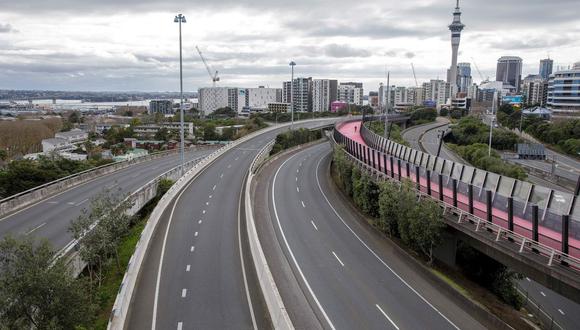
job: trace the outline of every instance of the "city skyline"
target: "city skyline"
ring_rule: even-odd
[[[109,91],[174,91],[178,89],[177,31],[172,19],[178,8],[188,7],[183,12],[189,19],[183,27],[184,39],[184,89],[189,92],[212,84],[194,47],[198,44],[213,67],[220,71],[221,81],[218,86],[254,87],[260,85],[279,88],[289,75],[287,63],[290,58],[297,62],[295,76],[360,81],[374,91],[385,79],[385,64],[390,72],[393,85],[414,86],[410,63],[414,62],[419,82],[436,78],[445,79],[451,55],[448,26],[456,1],[409,1],[392,8],[392,4],[382,4],[371,1],[353,3],[344,1],[311,4],[299,1],[292,4],[261,2],[235,3],[224,1],[214,4],[159,3],[152,1],[116,5],[111,2],[90,2],[79,5],[71,1],[63,0],[45,4],[39,1],[31,12],[26,4],[5,3],[0,18],[0,89],[90,90]],[[540,59],[550,56],[555,60],[554,71],[561,65],[571,65],[580,59],[575,57],[580,51],[580,41],[574,37],[579,31],[580,19],[574,16],[574,1],[563,0],[546,3],[542,1],[516,1],[501,3],[502,12],[493,11],[495,0],[484,3],[461,2],[462,20],[467,26],[462,35],[459,62],[475,62],[487,78],[494,79],[497,59],[507,54],[524,58],[523,76],[537,72]],[[475,83],[481,80],[477,72],[471,72]],[[346,8],[353,18],[343,18]]]

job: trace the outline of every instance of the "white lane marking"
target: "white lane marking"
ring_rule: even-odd
[[[119,185],[117,184],[119,183],[116,183],[112,184],[106,187],[109,189],[111,189]]]
[[[220,174],[220,178],[223,178],[223,174],[224,173]]]
[[[344,264],[333,250],[332,253],[334,256],[338,261],[341,265],[342,266],[344,267]]]
[[[231,164],[227,166],[228,169],[231,168]]]
[[[56,201],[50,201],[45,203],[49,204],[57,204],[60,202]]]
[[[375,305],[379,310],[395,328],[396,329],[398,330],[399,328],[385,312],[378,304]]]
[[[529,277],[526,277],[526,279],[528,282],[532,282],[531,281]]]
[[[565,315],[565,313],[560,309],[557,310],[563,315]]]
[[[299,170],[299,167],[296,171],[298,174],[300,169]]]
[[[542,291],[540,291],[540,294],[544,297],[546,297],[546,294]]]
[[[213,190],[215,191],[216,187],[216,185],[214,185],[212,189]]]
[[[326,321],[329,325],[331,329],[335,329],[334,325],[326,313],[324,309],[313,291],[301,269],[298,263],[288,242],[284,232],[281,225],[280,219],[278,215],[276,204],[275,193],[276,187],[277,177],[280,171],[285,165],[289,161],[298,154],[296,154],[286,160],[278,169],[274,177],[273,182],[272,195],[271,195],[275,217],[284,242],[288,251],[289,251],[291,258],[308,290],[310,294],[313,298],[317,306],[323,315]]]
[[[45,222],[41,224],[27,232],[26,235],[28,235],[37,230],[46,225],[46,222]]]
[[[195,246],[191,246],[190,251],[190,252],[194,252],[195,248]]]
[[[85,199],[77,203],[75,206],[79,206],[88,201],[88,197],[87,199]]]
[[[209,201],[205,203],[207,204],[205,205],[209,205]]]
[[[198,224],[201,224],[202,222],[202,220],[200,220],[199,219]]]
[[[163,263],[165,252],[166,245],[173,216],[176,207],[180,199],[183,194],[191,185],[191,184],[197,180],[191,180],[181,191],[175,200],[170,214],[169,219],[165,233],[161,252],[160,257],[158,271],[157,275],[155,292],[153,309],[152,318],[152,324],[151,329],[156,330],[157,313],[157,309],[161,278]],[[178,329],[181,329],[181,321],[178,325]],[[194,246],[191,246],[191,252],[195,251],[194,250]]]
[[[181,297],[184,298],[185,298],[187,293],[187,289],[182,289]]]
[[[363,241],[345,221],[339,214],[334,207],[330,202],[328,198],[324,192],[321,186],[318,173],[320,165],[322,161],[326,156],[327,158],[330,153],[325,156],[320,158],[317,165],[315,173],[317,184],[322,195],[328,204],[336,215],[344,225],[357,239],[368,251],[394,275],[406,286],[431,308],[435,311],[451,325],[456,329],[460,330],[460,328],[456,325],[417,291],[412,287],[385,262]]]
[[[206,212],[206,210],[203,210],[202,213],[205,214]]]
[[[298,181],[298,177],[295,178],[296,182]]]
[[[191,265],[187,265],[186,268],[186,272],[189,272],[191,268]]]
[[[297,192],[299,193],[300,192],[299,187],[296,187]]]
[[[213,196],[214,195],[209,195],[209,199],[211,199]]]
[[[177,330],[182,330],[183,324],[182,322],[178,322],[177,326]]]
[[[73,206],[76,204],[73,202],[69,202],[66,204]]]
[[[311,223],[315,229],[316,230],[318,231],[318,228],[315,223],[311,220]]]
[[[305,207],[305,205],[303,201],[301,201],[301,203],[303,207],[304,209]]]
[[[240,158],[238,157],[236,157],[235,160],[236,161]]]
[[[198,236],[198,232],[196,231],[194,235],[196,238]]]

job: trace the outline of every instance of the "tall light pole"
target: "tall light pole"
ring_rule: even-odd
[[[492,107],[491,111],[490,124],[489,147],[488,145],[488,157],[492,156],[491,155],[492,138],[494,121],[494,116],[496,105],[498,101],[497,89],[494,93]]]
[[[174,19],[174,23],[179,23],[179,47],[180,69],[180,154],[181,170],[182,176],[184,171],[184,110],[183,105],[184,101],[183,94],[183,81],[182,58],[182,33],[181,24],[186,23],[186,19],[184,15],[178,14]]]
[[[294,97],[293,92],[294,88],[293,84],[294,76],[294,66],[296,66],[296,62],[292,61],[288,64],[291,68],[291,83],[290,81],[291,89],[291,93],[290,97],[291,101],[291,130],[293,130],[294,126]]]
[[[387,98],[385,110],[384,129],[384,137],[387,138],[388,120],[388,115],[390,103],[390,70],[387,74]]]

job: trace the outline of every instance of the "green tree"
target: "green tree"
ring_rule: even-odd
[[[433,249],[440,243],[442,232],[446,226],[443,219],[443,211],[435,201],[425,199],[416,205],[410,214],[409,231],[412,238],[419,251],[429,258],[429,263],[433,263]]]
[[[398,229],[398,220],[401,215],[399,209],[399,187],[388,181],[386,181],[379,184],[380,193],[379,194],[379,229],[387,234],[391,237],[395,236],[399,236]]]
[[[397,228],[400,236],[404,243],[413,248],[415,248],[413,236],[410,230],[411,222],[410,216],[412,213],[417,203],[417,197],[413,190],[412,183],[406,180],[401,187],[399,194],[398,203],[398,215]]]
[[[93,307],[86,292],[86,284],[81,280],[75,280],[69,272],[62,260],[58,260],[53,263],[55,252],[46,241],[36,242],[29,238],[15,238],[7,236],[0,243],[0,328],[5,329],[74,329],[81,326],[90,326]]]
[[[228,117],[232,118],[237,116],[237,112],[231,108],[229,107],[222,107],[224,108],[220,108],[214,111],[212,114],[213,117]]]

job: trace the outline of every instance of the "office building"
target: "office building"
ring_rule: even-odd
[[[547,108],[552,111],[554,120],[561,120],[573,118],[580,118],[580,62],[576,62],[571,70],[560,71],[555,73],[550,76],[549,80],[547,102]]]
[[[341,83],[338,87],[338,100],[345,102],[349,104],[353,104],[361,106],[363,105],[363,92],[362,83]]]
[[[451,92],[453,93],[453,97],[458,88],[457,80],[458,60],[458,51],[460,43],[461,33],[465,26],[465,25],[461,23],[461,13],[459,5],[459,0],[457,0],[457,4],[454,11],[453,16],[453,20],[449,27],[451,33],[452,55],[451,66],[449,70],[447,83],[451,86]]]
[[[553,72],[553,65],[554,61],[553,60],[548,58],[549,59],[543,59],[540,61],[539,74],[540,78],[544,80],[548,80],[550,76]]]
[[[149,113],[152,114],[156,113],[160,113],[164,115],[169,114],[173,114],[174,112],[173,105],[173,101],[169,100],[151,100],[149,104]]]
[[[531,106],[536,105],[545,106],[547,99],[548,85],[548,81],[543,79],[540,75],[530,75],[523,79],[523,86],[522,90],[525,101],[524,102],[526,106]]]
[[[424,94],[424,102],[433,103],[439,108],[446,103],[451,97],[451,84],[442,80],[430,80],[430,82],[423,84]]]
[[[424,89],[420,87],[409,87],[411,88],[407,88],[407,102],[416,106],[422,106],[425,100],[424,97]]]
[[[520,57],[512,56],[505,56],[498,59],[496,74],[496,81],[501,81],[505,85],[510,85],[514,87],[516,93],[519,93],[521,86],[521,78],[522,71],[523,61]]]
[[[470,63],[459,63],[458,66],[458,78],[457,76],[458,92],[461,93],[467,93],[470,86],[471,86],[472,82],[471,70]]]
[[[261,86],[257,88],[249,88],[245,89],[245,102],[244,107],[253,110],[263,110],[268,109],[268,104],[272,103],[281,102],[282,89],[274,88],[265,88]]]
[[[293,96],[294,112],[310,112],[312,109],[312,78],[295,78],[293,84]],[[289,102],[283,101],[286,103],[291,103],[292,99],[288,98]],[[286,93],[290,94],[290,90]]]
[[[325,112],[330,111],[330,107],[331,103],[337,100],[338,92],[337,88],[338,84],[337,80],[321,79],[313,79],[312,82],[312,112]]]
[[[290,112],[290,103],[277,102],[273,102],[268,104],[268,111],[274,113],[285,113]]]

